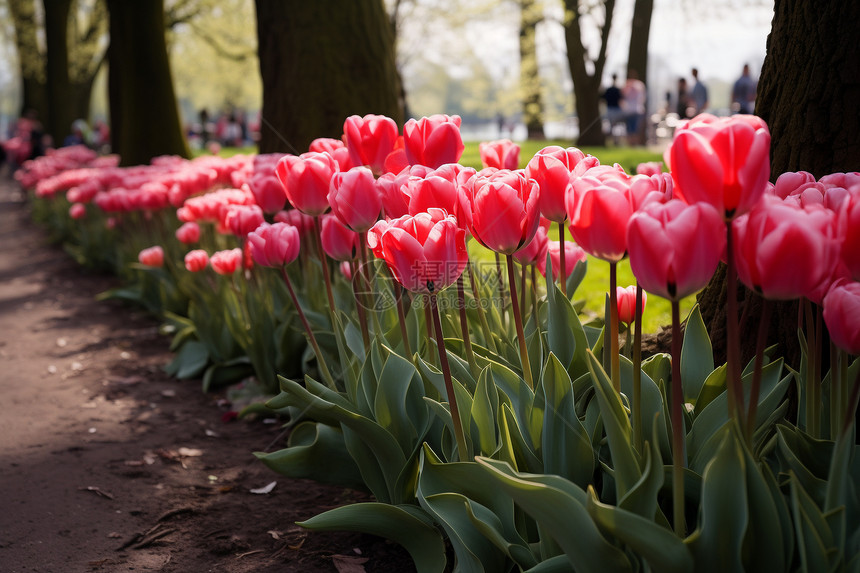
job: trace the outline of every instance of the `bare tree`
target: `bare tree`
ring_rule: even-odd
[[[543,19],[543,2],[539,0],[518,0],[520,15],[519,47],[520,53],[520,85],[523,117],[523,121],[527,129],[527,139],[541,140],[545,138],[544,131],[544,109],[536,46],[536,34],[537,26]]]

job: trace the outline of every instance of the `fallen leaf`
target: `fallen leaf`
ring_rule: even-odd
[[[275,540],[280,540],[282,535],[285,533],[280,531],[274,530],[270,530],[266,532]]]
[[[212,430],[208,429],[205,430],[205,435],[208,437],[217,438],[221,436],[216,432]]]
[[[274,489],[278,482],[274,481],[265,486],[260,488],[250,489],[250,493],[257,494],[268,494]]]
[[[181,447],[176,451],[180,456],[189,457],[198,457],[203,455],[203,451],[199,449],[191,448]]]
[[[368,558],[339,555],[333,555],[332,560],[338,572],[339,573],[367,573],[363,565],[363,564],[367,562]]]

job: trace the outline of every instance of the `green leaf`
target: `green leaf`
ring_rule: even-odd
[[[374,405],[374,420],[395,437],[404,453],[412,451],[418,441],[422,440],[429,423],[429,414],[423,399],[423,384],[417,371],[412,363],[393,353],[388,356],[379,378]]]
[[[599,573],[632,571],[631,565],[624,553],[607,541],[599,531],[585,508],[586,493],[570,482],[557,476],[526,474],[513,471],[507,464],[479,457],[475,460],[492,476],[507,494],[513,498],[514,502],[535,519],[538,523],[564,551],[576,571],[580,573]]]
[[[205,345],[197,340],[188,340],[181,348],[172,361],[165,368],[167,373],[179,379],[184,379],[195,378],[201,374],[209,362],[209,354]]]
[[[804,489],[794,473],[790,472],[790,486],[792,509],[794,519],[796,539],[803,571],[832,571],[831,554],[835,557],[836,549],[831,529],[815,502]]]
[[[655,416],[652,425],[652,441],[645,441],[644,456],[644,468],[641,479],[618,502],[619,509],[632,512],[650,521],[654,520],[659,510],[658,505],[658,496],[664,483],[664,469],[658,444],[659,422]]]
[[[298,524],[305,528],[320,531],[357,531],[383,537],[397,542],[409,552],[415,563],[418,573],[443,573],[447,564],[444,542],[441,535],[423,511],[411,505],[392,505],[372,502],[349,505],[331,510]]]
[[[712,348],[709,336],[701,316],[698,305],[695,305],[687,318],[681,354],[681,380],[683,381],[685,402],[697,399],[708,377],[714,369],[714,362]]]
[[[472,421],[470,431],[474,443],[478,444],[480,451],[483,455],[491,455],[496,452],[499,446],[497,416],[499,401],[498,391],[495,385],[490,379],[489,368],[485,368],[480,374],[472,405],[471,416]]]

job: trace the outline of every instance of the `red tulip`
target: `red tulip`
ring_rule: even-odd
[[[339,171],[339,166],[333,157],[326,153],[320,153],[308,152],[300,156],[288,155],[284,157],[278,162],[275,172],[291,205],[300,211],[311,216],[318,216],[327,211],[329,207],[327,197],[332,176]]]
[[[209,257],[207,251],[200,249],[194,250],[187,253],[184,258],[184,263],[187,270],[191,272],[199,272],[205,269],[209,261]]]
[[[196,222],[190,221],[185,223],[177,229],[175,235],[178,240],[184,244],[190,244],[197,243],[200,239],[201,230],[199,226]]]
[[[492,167],[500,169],[516,170],[519,166],[520,146],[508,139],[503,139],[487,142],[481,142],[479,145],[479,151],[482,163],[484,167]]]
[[[248,235],[248,243],[251,255],[256,263],[262,266],[273,267],[283,267],[297,258],[300,248],[299,230],[291,225],[284,223],[276,223],[272,224],[264,223],[253,232]],[[215,255],[212,258],[214,268]]]
[[[141,250],[138,256],[139,262],[143,265],[151,267],[162,267],[164,263],[164,253],[161,246],[154,246]]]
[[[749,211],[765,192],[770,174],[769,152],[770,134],[764,121],[753,115],[738,115],[722,118],[707,114],[703,114],[680,124],[676,130],[674,139],[664,156],[673,176],[676,196],[688,203],[706,202],[714,206],[728,220]]]
[[[428,294],[435,294],[454,283],[462,273],[468,260],[465,242],[465,231],[457,226],[456,219],[440,209],[431,208],[428,212],[411,216],[407,215],[393,221],[379,221],[368,235],[368,244],[377,256],[384,259],[395,278],[408,290]]]
[[[257,205],[230,205],[227,209],[224,216],[223,225],[233,234],[238,237],[244,237],[257,228],[260,224],[264,222],[264,217],[262,209]]]
[[[547,247],[548,239],[546,227],[539,225],[533,238],[529,243],[512,255],[521,265],[530,265],[535,264],[540,265],[540,261],[545,261],[547,252]]]
[[[557,281],[559,276],[561,259],[560,245],[560,241],[556,241],[548,240],[545,255],[537,261],[537,267],[543,276],[546,276],[546,254],[551,258],[553,281]],[[579,246],[569,240],[565,242],[565,267],[566,272],[565,281],[569,277],[578,262],[587,260],[587,253]]]
[[[613,167],[602,165],[588,170],[580,177],[572,181],[572,186],[566,197],[567,212],[570,218],[570,230],[576,242],[588,253],[609,262],[617,262],[623,259],[627,252],[628,247],[626,234],[628,221],[635,211],[635,202],[631,189],[632,179],[618,166]]]
[[[410,165],[406,157],[403,136],[398,136],[393,149],[385,158],[383,169],[385,173],[400,173]]]
[[[838,259],[838,245],[833,214],[821,206],[805,209],[782,202],[768,195],[747,214],[738,218],[733,226],[734,250],[738,276],[743,283],[760,293],[766,298],[776,300],[786,300],[812,295],[822,282],[830,278]]]
[[[667,173],[661,173],[654,175],[637,175],[632,178],[630,187],[631,189],[634,210],[639,210],[647,203],[652,201],[663,202],[667,202],[673,198],[673,183],[671,174]]]
[[[352,164],[356,166],[367,166],[376,174],[382,173],[386,157],[393,151],[398,135],[398,129],[394,120],[385,116],[369,114],[362,117],[355,115],[348,117],[344,123],[344,138]]]
[[[359,233],[368,231],[379,218],[382,207],[381,197],[372,172],[367,167],[356,167],[345,173],[336,173],[331,179],[328,196],[328,201],[332,208],[333,213],[348,227],[354,231]]]
[[[854,280],[860,280],[860,189],[849,199],[844,201],[838,213],[838,234],[841,240],[841,258]]]
[[[359,235],[347,227],[333,214],[329,214],[322,217],[321,232],[321,238],[322,246],[327,255],[333,259],[339,261],[349,261],[356,257],[359,246]]]
[[[860,282],[840,281],[829,290],[823,301],[823,317],[832,341],[835,345],[853,355],[860,354],[860,323],[857,319],[860,315]]]
[[[636,166],[636,174],[648,176],[661,175],[663,166],[662,162],[644,162],[640,163]]]
[[[300,237],[303,238],[310,232],[314,231],[314,220],[312,216],[307,215],[296,209],[289,209],[291,210],[281,211],[274,215],[274,221],[288,224],[297,228],[300,234]]]
[[[720,213],[708,203],[687,205],[679,200],[672,200],[666,203],[650,203],[630,218],[627,233],[631,268],[643,289],[671,300],[678,300],[695,292],[704,287],[713,275],[725,246],[725,225]]]
[[[238,248],[233,248],[235,249],[218,251],[212,254],[210,258],[210,264],[215,272],[222,275],[231,275],[237,271],[241,266],[243,255],[242,250]]]
[[[346,145],[342,140],[333,138],[317,138],[310,143],[309,150],[311,152],[327,152],[333,155],[333,152],[339,149],[345,149]]]
[[[556,146],[549,146],[540,150],[529,162],[525,170],[528,177],[534,179],[540,187],[540,210],[542,215],[551,221],[562,223],[567,219],[568,215],[565,204],[565,198],[568,187],[572,180],[579,177],[590,168],[599,165],[599,160],[595,157],[585,154],[574,146],[566,149]]]
[[[616,287],[616,295],[619,320],[629,325],[635,321],[636,313],[636,286],[630,286],[626,287]],[[642,302],[640,311],[644,313],[644,309],[647,301],[647,294],[643,290],[642,297]]]
[[[427,166],[435,169],[447,163],[456,163],[460,158],[465,148],[460,131],[461,118],[457,115],[449,116],[440,114],[424,117],[419,120],[411,119],[404,125],[403,133],[406,158],[409,163],[413,165],[418,164]]]
[[[396,174],[389,172],[382,174],[376,181],[380,194],[385,216],[392,219],[397,218],[409,213],[409,189],[408,182],[413,178],[422,178],[433,170],[427,167],[415,165],[417,166],[408,166]]]
[[[286,202],[286,196],[282,186],[274,174],[270,175],[259,174],[252,177],[247,184],[257,203],[265,213],[273,214],[283,209]]]
[[[469,229],[474,237],[485,247],[502,254],[513,254],[531,241],[539,224],[539,213],[538,209],[540,190],[536,182],[526,176],[523,170],[514,171],[485,169],[478,173],[464,185],[463,215],[469,223]]]
[[[71,218],[76,220],[84,218],[86,215],[86,208],[84,204],[80,203],[73,203],[69,209],[69,214]]]

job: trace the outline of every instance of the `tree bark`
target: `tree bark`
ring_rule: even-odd
[[[776,0],[771,32],[767,42],[767,54],[758,86],[756,113],[768,122],[771,133],[771,180],[775,181],[780,174],[791,171],[807,171],[818,177],[835,172],[860,171],[860,44],[856,39],[860,30],[860,2],[797,0]],[[796,301],[774,305],[770,329],[769,344],[777,343],[788,364],[799,366],[800,351],[797,336],[798,313]],[[698,298],[704,319],[709,327],[717,356],[724,360],[725,341],[721,333],[725,323],[725,273],[720,271]],[[760,299],[741,287],[743,305],[747,305],[745,327],[741,332],[745,361],[750,356],[760,315]]]
[[[44,60],[37,41],[37,24],[35,16],[35,0],[7,0],[15,32],[15,42],[19,64],[19,71],[22,82],[22,95],[20,111],[20,115],[24,115],[30,110],[35,111],[40,121],[45,121],[47,117],[47,105],[46,101]]]
[[[630,77],[632,71],[647,87],[648,81],[648,52],[650,29],[654,0],[635,0],[628,53],[627,76]],[[647,127],[650,121],[639,121],[638,141],[644,144],[647,140]],[[646,98],[646,119],[647,115],[648,104]]]
[[[260,153],[278,152],[303,153],[316,137],[341,137],[345,118],[351,115],[383,114],[402,124],[404,118],[400,84],[395,64],[394,37],[382,0],[354,0],[347,2],[332,0],[256,0],[259,60],[263,86]]]
[[[523,118],[529,140],[545,140],[544,127],[544,109],[536,47],[536,26],[543,18],[543,3],[536,0],[520,0],[520,29],[519,38],[520,60],[520,84]]]
[[[72,113],[69,97],[70,85],[68,67],[68,29],[71,0],[43,0],[45,17],[46,73],[47,101],[48,105],[47,132],[53,139],[54,146],[58,147],[62,145],[65,138],[71,131]]]
[[[108,0],[111,42],[109,57],[109,88],[113,151],[120,154],[122,166],[148,163],[154,156],[165,155],[190,156],[181,125],[170,70],[164,33],[164,13],[162,0]]]
[[[594,60],[590,59],[587,49],[583,46],[578,0],[564,0],[565,12],[564,25],[569,69],[574,86],[575,106],[579,127],[579,136],[577,144],[581,146],[605,146],[605,141],[599,104],[600,100],[600,85],[606,58],[606,49],[614,10],[615,0],[604,0],[604,23],[601,29],[601,44],[598,55]],[[591,74],[588,67],[592,68]]]

